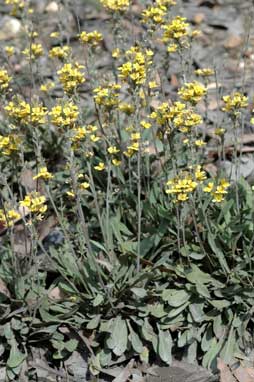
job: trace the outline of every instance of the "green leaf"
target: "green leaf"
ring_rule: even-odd
[[[22,353],[18,348],[18,346],[15,338],[12,338],[11,343],[11,348],[8,360],[7,361],[7,367],[11,369],[13,369],[21,365],[26,358],[26,354]]]
[[[93,305],[94,307],[99,306],[103,301],[104,303],[104,296],[101,294],[97,294],[97,295],[94,300],[93,303]]]
[[[192,317],[195,323],[196,322],[202,322],[204,318],[204,314],[203,310],[204,306],[204,303],[197,303],[189,305],[189,309]]]
[[[111,347],[115,355],[119,356],[123,354],[126,350],[127,349],[128,337],[128,331],[126,323],[126,321],[124,320],[119,316],[115,318],[115,319],[112,326],[111,341]]]
[[[102,315],[96,315],[94,318],[89,321],[87,325],[87,329],[91,329],[89,330],[97,328],[100,322],[101,316]]]
[[[169,289],[165,289],[164,291],[163,289],[162,297],[163,301],[169,302],[168,303],[169,305],[173,307],[179,307],[184,304],[189,300],[189,295],[184,289],[180,290]]]
[[[65,342],[65,349],[69,351],[70,353],[74,352],[77,348],[79,341],[75,339],[70,339],[69,341]]]
[[[129,338],[133,348],[137,353],[142,353],[143,349],[143,345],[142,342],[139,337],[137,333],[134,331],[129,322],[128,321],[128,326],[130,331]]]
[[[205,284],[197,283],[196,284],[196,289],[199,294],[200,295],[207,298],[211,298],[209,291]]]
[[[187,280],[194,284],[205,284],[213,282],[213,281],[212,277],[208,274],[200,270],[197,265],[193,264],[192,264],[190,270],[186,272],[186,276]]]
[[[231,302],[227,300],[209,300],[209,303],[215,307],[215,308],[219,310],[223,310],[225,308],[229,307],[231,304]]]
[[[169,331],[161,331],[159,328],[158,345],[158,353],[162,361],[163,361],[168,364],[171,364],[172,362],[172,349],[173,343],[171,335]]]
[[[218,240],[215,240],[211,233],[209,231],[208,234],[208,242],[215,255],[216,255],[221,267],[224,271],[224,272],[229,273],[230,271],[225,257],[219,245]]]
[[[221,351],[220,356],[225,362],[226,364],[230,364],[232,361],[234,357],[234,354],[236,342],[236,335],[235,330],[233,324],[231,324],[230,332],[228,337]]]
[[[130,289],[132,290],[131,291],[138,297],[143,298],[147,295],[147,291],[143,288],[140,288],[134,287]]]

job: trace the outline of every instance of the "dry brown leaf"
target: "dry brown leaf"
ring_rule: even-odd
[[[38,228],[38,236],[39,240],[43,241],[49,234],[52,228],[56,226],[58,221],[55,215],[51,215],[46,219],[39,223]]]
[[[220,382],[237,382],[233,375],[232,374],[230,369],[225,363],[222,359],[218,358],[217,361],[217,365],[218,369],[220,372]]]
[[[134,362],[134,359],[131,359],[129,363],[127,365],[120,373],[117,377],[113,379],[113,382],[126,382],[129,378],[131,376]]]
[[[244,368],[243,366],[239,366],[234,372],[234,376],[237,378],[238,382],[254,382],[254,369],[252,368]]]
[[[24,168],[21,172],[20,176],[20,180],[21,184],[28,192],[32,192],[32,191],[36,190],[36,186],[37,182],[34,180],[33,179],[34,174],[33,173],[31,169],[28,169]]]
[[[53,300],[56,301],[60,301],[65,299],[66,298],[66,294],[58,287],[56,287],[52,289],[48,292],[48,297]]]
[[[5,282],[0,278],[0,293],[4,294],[6,297],[10,298],[11,296],[10,292],[9,291]]]

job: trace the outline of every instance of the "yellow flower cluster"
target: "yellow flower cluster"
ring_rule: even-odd
[[[33,180],[41,179],[48,180],[53,178],[53,176],[49,171],[48,173],[47,167],[44,167],[40,168],[37,175],[33,177]]]
[[[103,39],[103,35],[99,32],[95,30],[96,31],[90,32],[83,31],[79,36],[81,42],[85,44],[89,44],[93,46],[97,46]]]
[[[125,102],[121,102],[118,106],[119,111],[121,111],[128,115],[131,115],[134,111],[135,109],[133,105]]]
[[[23,0],[5,0],[5,4],[10,5],[12,6],[11,13],[11,15],[15,16],[17,13],[19,11],[23,9],[24,9],[25,5],[25,1]]]
[[[47,209],[46,200],[45,196],[44,196],[39,193],[34,191],[35,192],[30,193],[26,195],[24,200],[19,202],[20,206],[22,207],[26,207],[33,213],[38,213],[40,214],[46,212]]]
[[[183,87],[179,89],[178,94],[182,100],[189,102],[193,104],[194,104],[198,103],[207,92],[207,91],[204,85],[200,83],[195,81],[196,82],[185,83]]]
[[[71,52],[71,48],[67,45],[63,46],[57,46],[52,48],[49,52],[49,57],[53,58],[57,58],[61,60],[68,58]]]
[[[9,227],[13,226],[15,222],[21,218],[21,215],[16,211],[12,209],[8,210],[6,210],[0,209],[0,223],[6,227]]]
[[[43,124],[46,122],[47,108],[39,104],[40,103],[31,105],[23,100],[19,98],[15,98],[14,100],[9,102],[5,108],[4,108],[8,115],[16,121],[25,125],[30,125],[28,124],[37,125]]]
[[[138,132],[133,132],[131,135],[131,141],[130,145],[127,146],[127,150],[123,152],[125,156],[129,157],[129,158],[133,156],[136,152],[138,152],[140,148],[140,144],[141,134]]]
[[[79,70],[85,67],[76,62],[75,64],[68,63],[63,66],[57,73],[59,75],[59,79],[62,85],[65,92],[68,93],[73,93],[75,89],[76,90],[79,85],[85,82],[85,78],[83,73]]]
[[[117,11],[122,12],[127,10],[130,5],[130,0],[100,0],[100,3],[106,8],[110,11]]]
[[[192,109],[184,109],[177,113],[176,115],[173,119],[172,121],[173,123],[179,130],[180,131],[184,133],[189,133],[192,127],[201,124],[203,121],[201,116],[193,111]]]
[[[41,44],[39,43],[32,43],[29,47],[22,51],[22,52],[26,57],[28,59],[34,60],[39,57],[43,55],[43,48]]]
[[[163,42],[167,42],[170,40],[177,40],[177,41],[189,34],[188,33],[189,23],[186,23],[186,18],[184,17],[176,16],[169,24],[165,25],[163,25],[164,33],[162,39]]]
[[[150,114],[150,118],[155,119],[157,124],[160,126],[163,126],[169,129],[174,127],[178,128],[180,132],[186,133],[190,132],[190,129],[194,126],[196,126],[202,123],[202,117],[198,114],[194,112],[192,108],[187,109],[186,104],[177,101],[171,106],[167,103],[163,103],[157,107],[155,111]]]
[[[167,12],[167,10],[166,6],[162,5],[157,5],[159,6],[151,6],[146,9],[142,12],[142,21],[143,23],[147,23],[162,24],[164,20],[164,18]]]
[[[21,138],[14,134],[9,134],[11,135],[5,136],[0,135],[0,150],[3,155],[5,155],[10,156],[13,152],[17,152],[19,150],[19,146],[21,142]]]
[[[7,89],[9,85],[10,80],[11,82],[12,77],[9,76],[7,70],[3,68],[0,68],[0,91],[3,91]]]
[[[101,87],[101,86],[93,90],[95,94],[94,98],[95,102],[97,105],[101,105],[108,109],[112,109],[114,107],[118,105],[119,101],[118,102],[119,92],[121,88],[120,84],[111,83],[104,87]]]
[[[81,127],[79,126],[72,129],[72,133],[71,140],[73,143],[74,144],[73,147],[75,149],[79,148],[80,144],[80,142],[87,138],[87,136],[90,141],[90,142],[94,143],[100,140],[100,136],[96,134],[96,132],[98,129],[98,127],[94,125],[88,125],[87,127],[83,126]],[[92,154],[91,151],[89,156],[93,155]]]
[[[226,112],[231,113],[236,116],[237,115],[239,114],[240,109],[246,108],[248,105],[248,98],[241,93],[237,92],[236,92],[231,95],[227,95],[223,97],[223,102],[224,100],[225,106],[221,109]]]
[[[213,69],[209,68],[202,68],[204,69],[199,69],[195,70],[195,74],[198,76],[203,77],[207,77],[211,76],[215,74],[215,71]]]
[[[189,195],[195,191],[199,184],[203,182],[206,178],[206,173],[202,169],[200,165],[199,165],[194,168],[192,172],[190,171],[182,171],[179,175],[174,178],[169,180],[166,184],[166,188],[165,192],[168,194],[173,194],[175,198],[174,197],[174,202],[183,202],[189,200]]]
[[[190,173],[183,173],[178,176],[174,178],[169,180],[166,184],[166,193],[169,194],[173,194],[175,197],[174,202],[182,202],[188,200],[191,193],[194,192],[198,185],[197,181],[195,181]]]
[[[155,54],[150,49],[146,49],[143,53],[139,47],[132,47],[126,52],[126,56],[129,60],[118,68],[119,72],[119,77],[125,81],[131,80],[135,85],[139,85],[143,84],[146,80],[147,76],[147,71],[149,67],[152,63],[151,57]]]
[[[47,82],[43,84],[40,86],[40,90],[43,92],[47,92],[54,88],[55,87],[55,83],[51,81],[49,82]]]
[[[228,187],[229,189],[230,184],[227,180],[223,179],[222,178],[216,186],[213,182],[209,182],[203,189],[204,192],[211,193],[213,197],[213,200],[211,201],[219,203],[223,201],[227,192]]]
[[[5,46],[4,50],[8,57],[10,57],[14,55],[15,49],[13,46]]]
[[[51,118],[51,122],[55,125],[59,127],[64,127],[68,126],[72,127],[78,119],[79,113],[77,105],[76,105],[71,102],[65,102],[64,104],[60,104],[53,107],[49,113],[49,114]]]

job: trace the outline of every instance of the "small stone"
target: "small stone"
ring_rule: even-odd
[[[230,35],[226,41],[225,40],[224,47],[227,49],[233,49],[239,47],[242,43],[242,38],[238,36],[234,35],[231,35],[231,37]]]
[[[21,22],[17,19],[13,17],[7,16],[5,16],[1,19],[0,24],[0,40],[7,40],[15,38],[21,31],[22,27],[22,26]]]
[[[199,25],[203,22],[205,18],[205,14],[203,13],[198,13],[194,16],[194,20],[195,24]]]
[[[52,13],[57,12],[59,11],[59,7],[57,3],[58,2],[53,1],[49,3],[46,8],[46,11],[50,13],[50,12]]]

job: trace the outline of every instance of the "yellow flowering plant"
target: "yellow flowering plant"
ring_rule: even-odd
[[[8,381],[41,379],[41,373],[34,362],[34,342],[48,372],[74,381],[80,378],[70,356],[78,357],[85,344],[90,352],[88,363],[89,373],[97,379],[101,370],[109,372],[113,364],[125,365],[127,359],[135,360],[141,379],[148,364],[158,362],[170,365],[175,349],[179,356],[182,348],[192,360],[212,369],[219,357],[232,366],[237,358],[246,360],[246,341],[251,343],[253,324],[252,310],[253,300],[254,218],[253,187],[240,176],[244,157],[244,129],[253,106],[247,89],[228,89],[216,65],[209,67],[206,59],[199,63],[195,56],[198,32],[191,28],[191,23],[198,23],[198,18],[189,19],[182,14],[176,0],[151,0],[147,1],[109,0],[82,2],[76,7],[69,1],[42,2],[19,0],[5,0],[5,9],[15,33],[8,39],[0,35],[0,43],[3,56],[0,71],[1,116],[0,121],[0,292],[2,316],[0,331],[2,371]],[[134,370],[131,366],[128,379],[134,379]]]

